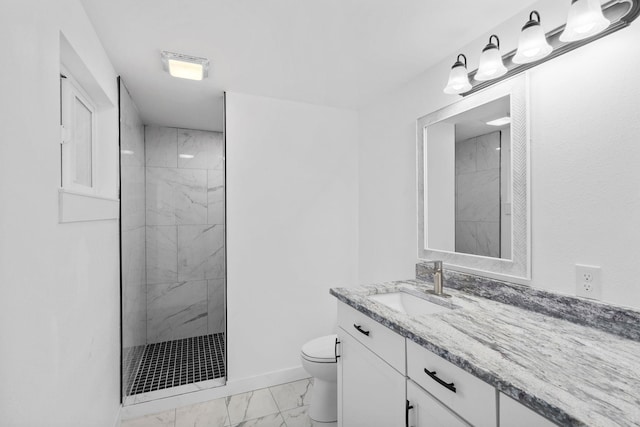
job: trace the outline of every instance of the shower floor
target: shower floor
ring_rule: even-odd
[[[147,344],[144,348],[139,367],[127,395],[134,395],[219,378],[226,377],[225,360],[225,341],[224,332],[207,335],[175,340],[151,344]]]

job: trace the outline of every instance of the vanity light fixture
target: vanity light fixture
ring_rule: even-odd
[[[603,31],[612,23],[604,17],[601,4],[599,0],[573,0],[569,10],[567,22],[564,32],[560,35],[559,40],[563,42],[569,42],[578,41],[593,36]]]
[[[449,94],[460,94],[470,90],[472,86],[469,81],[467,70],[467,60],[465,54],[459,54],[456,61],[452,67],[447,85],[444,89],[444,93]],[[464,61],[464,64],[461,60],[461,56]]]
[[[540,16],[537,11],[531,12],[527,23],[522,30],[517,51],[513,50],[500,57],[498,37],[492,35],[480,58],[480,67],[467,73],[472,88],[464,92],[446,91],[445,93],[459,94],[463,96],[469,95],[516,75],[537,65],[567,53],[591,42],[625,28],[640,16],[640,0],[607,0],[601,5],[601,0],[563,0],[570,4],[567,23],[551,30],[544,34],[540,22]]]
[[[186,159],[193,159],[194,157],[194,155],[188,154],[179,154],[179,158]]]
[[[533,62],[541,59],[549,55],[553,50],[552,46],[547,41],[546,36],[541,24],[540,14],[535,10],[530,13],[529,20],[524,26],[520,34],[518,48],[516,53],[512,60],[517,64],[521,64]]]
[[[486,123],[487,125],[492,126],[502,126],[511,123],[511,119],[508,115],[504,117],[500,118],[487,122]]]
[[[202,80],[208,76],[209,60],[205,58],[196,57],[182,54],[165,51],[161,51],[161,56],[164,70],[169,72],[170,75],[174,77],[193,80]]]
[[[490,36],[488,43],[483,50],[480,59],[480,63],[478,71],[475,76],[475,80],[482,81],[488,81],[499,77],[507,73],[507,69],[504,64],[499,50],[500,42],[498,36],[494,34]],[[495,43],[491,42],[495,37]]]

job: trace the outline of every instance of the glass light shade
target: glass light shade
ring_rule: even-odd
[[[444,93],[449,94],[460,94],[469,91],[472,87],[469,80],[466,67],[461,63],[456,63],[452,68],[449,77],[448,84],[444,89]]]
[[[518,48],[516,54],[512,59],[514,63],[519,64],[531,63],[541,59],[549,55],[553,50],[552,46],[547,41],[546,36],[542,27],[540,24],[534,21],[529,21],[534,23],[532,24],[527,24],[520,34]]]
[[[483,51],[480,58],[480,64],[477,72],[475,76],[475,80],[480,81],[486,81],[494,79],[506,74],[508,70],[504,65],[499,49],[494,45],[489,45]]]
[[[566,25],[564,30],[559,39],[563,42],[571,42],[581,40],[597,34],[603,31],[610,25],[610,21],[604,17],[599,0],[574,0],[570,8]]]

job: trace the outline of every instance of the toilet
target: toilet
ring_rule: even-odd
[[[335,351],[337,336],[335,334],[317,338],[310,341],[303,345],[301,351],[301,358],[303,367],[309,375],[313,377],[313,388],[310,406],[308,412],[308,416],[313,420],[319,422],[337,422],[337,361]]]

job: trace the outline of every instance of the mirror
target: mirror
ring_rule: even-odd
[[[419,238],[418,257],[422,259],[441,259],[451,267],[466,270],[481,271],[485,274],[524,278],[530,278],[528,149],[527,96],[527,76],[523,75],[467,97],[449,106],[418,119],[418,193],[419,207],[418,230]]]

